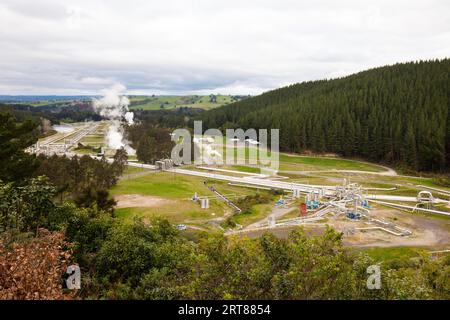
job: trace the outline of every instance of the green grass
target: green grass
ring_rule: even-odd
[[[285,171],[299,171],[306,170],[304,171],[325,170],[353,170],[375,172],[385,171],[385,169],[375,164],[354,160],[316,156],[308,156],[294,155],[282,153],[279,153],[278,157],[279,159],[279,169]],[[220,152],[225,154],[224,160],[230,154],[234,154],[234,158],[237,159],[238,155],[238,148],[240,152],[245,151],[245,158],[246,164],[250,164],[250,159],[254,160],[258,155],[255,149],[251,150],[247,147],[243,148],[231,147],[225,147],[224,151],[218,150]],[[244,167],[249,167],[238,163],[236,167],[237,170],[244,171]],[[254,168],[245,170],[256,170]],[[254,171],[245,171],[248,172],[256,172]],[[269,157],[271,154],[269,151]]]
[[[286,181],[298,183],[308,184],[323,185],[336,185],[337,183],[326,178],[316,177],[307,177],[301,178],[301,176],[291,176],[291,179]],[[283,173],[280,174],[283,176],[290,176]]]
[[[149,219],[153,217],[164,217],[173,223],[196,223],[201,225],[202,221],[213,218],[210,213],[219,211],[217,205],[214,205],[208,210],[201,209],[199,205],[189,200],[179,200],[172,203],[168,204],[161,208],[140,207],[122,208],[114,210],[117,217],[126,221],[130,221],[137,218]],[[214,217],[219,217],[223,214],[217,213]]]
[[[127,166],[124,171],[123,174],[123,175],[137,173],[148,171],[150,171],[147,169],[143,169],[143,168]]]
[[[397,187],[398,189],[394,191],[369,191],[370,193],[379,194],[386,194],[410,196],[416,196],[419,191],[425,189],[417,186],[417,184],[444,190],[450,190],[450,188],[446,188],[435,184],[432,180],[427,178],[398,176],[388,176],[357,174],[359,175],[351,174],[343,174],[342,172],[341,177],[347,177],[351,181],[360,183],[366,187],[383,187],[387,188],[392,187]],[[447,199],[449,198],[443,195],[439,195],[437,191],[430,190],[434,196],[440,198]],[[333,176],[338,177],[340,173],[319,173],[323,176]]]
[[[130,219],[135,216],[138,217],[137,211],[136,208],[119,208],[114,210],[116,211],[114,212],[116,217],[126,219]]]
[[[157,173],[149,175],[119,182],[111,191],[112,195],[121,194],[136,194],[156,196],[173,199],[187,198],[192,196],[196,190],[200,192],[206,189],[203,184],[201,179],[193,179],[188,176],[184,176],[166,173]]]
[[[112,195],[125,194],[137,194],[161,197],[171,199],[184,199],[192,197],[196,191],[199,195],[205,195],[209,196],[213,194],[204,185],[205,178],[175,174],[163,172],[159,172],[129,180],[123,180],[110,190]],[[229,186],[226,182],[220,181],[208,181],[209,185],[213,184],[220,192],[227,194],[233,193],[243,195],[253,194],[255,190],[240,188],[241,187]]]
[[[315,170],[355,170],[375,172],[384,171],[384,169],[377,165],[353,160],[344,159],[336,158],[305,156],[290,155],[281,153],[279,159],[280,159],[281,167],[285,164],[292,164],[304,166],[318,168]]]
[[[215,196],[204,184],[205,179],[198,177],[176,175],[169,173],[152,173],[144,176],[138,176],[133,178],[120,180],[116,186],[111,189],[112,196],[123,194],[137,194],[162,198],[170,200],[167,203],[159,207],[144,207],[122,208],[115,210],[118,217],[128,220],[136,217],[149,218],[153,216],[163,216],[175,223],[196,223],[200,224],[205,223],[209,220],[223,216],[227,212],[233,210],[221,200],[214,198],[210,201],[210,209],[201,209],[199,204],[190,200],[196,191],[199,196]],[[226,182],[218,181],[208,181],[208,184],[215,186],[218,191],[224,194],[248,195],[256,193],[256,190],[229,186]],[[130,170],[131,174],[139,171]]]
[[[234,165],[229,169],[233,170],[245,172],[252,173],[260,173],[260,168],[256,167],[245,166],[239,165]]]
[[[270,213],[271,212],[274,205],[274,202],[269,203],[265,204],[257,204],[252,206],[252,208],[251,213],[240,214],[234,215],[233,220],[237,223],[241,225],[246,226],[253,223],[263,219],[267,217]]]
[[[105,142],[105,138],[104,135],[96,134],[94,135],[88,135],[82,139],[81,140],[80,142],[83,143],[103,143]]]
[[[70,150],[74,152],[74,153],[82,155],[97,155],[97,152],[91,149],[87,148],[75,148]]]
[[[292,210],[280,218],[281,219],[289,219],[298,218],[300,215],[300,211],[299,206],[298,204],[294,204],[296,205],[292,206]]]
[[[364,250],[369,256],[377,262],[386,262],[399,259],[407,259],[419,256],[420,252],[424,250],[422,249],[411,247],[390,247],[388,248],[372,248]]]
[[[17,104],[21,104],[28,105],[35,107],[52,105],[57,106],[65,104],[68,104],[75,101],[84,101],[87,99],[78,99],[74,100],[66,99],[41,99],[43,100],[25,101],[18,101],[13,103]]]
[[[417,210],[417,211],[413,212],[409,210],[405,210],[386,205],[380,204],[376,204],[378,205],[374,205],[374,207],[380,207],[390,209],[395,209],[413,215],[423,217],[429,219],[439,220],[447,222],[450,221],[450,216],[438,214],[423,212]],[[440,205],[439,206],[435,205],[434,209],[442,211],[450,212],[450,209],[444,206]],[[414,206],[414,203],[410,202],[395,201],[396,205],[397,204],[409,206]],[[450,224],[448,223],[444,223],[446,224],[442,224],[442,226],[450,231]]]
[[[404,180],[414,185],[423,185],[429,187],[431,187],[443,190],[450,191],[450,188],[448,187],[442,186],[435,183],[434,183],[432,178],[427,178],[419,177],[415,178],[411,177],[403,177]]]

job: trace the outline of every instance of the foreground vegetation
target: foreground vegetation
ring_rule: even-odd
[[[153,219],[147,224],[137,220],[130,223],[124,223],[108,214],[91,208],[83,210],[67,207],[64,215],[52,213],[42,225],[53,231],[47,232],[42,229],[34,236],[23,234],[19,237],[11,230],[1,233],[0,250],[0,296],[10,298],[44,298],[171,299],[450,299],[450,259],[431,260],[425,255],[414,258],[401,258],[385,261],[381,266],[381,290],[369,290],[366,286],[367,277],[366,268],[377,262],[364,253],[357,254],[343,247],[341,235],[329,228],[322,236],[308,236],[300,229],[293,231],[287,240],[279,239],[268,233],[255,240],[227,238],[220,234],[200,234],[195,241],[187,239],[165,219]],[[27,274],[17,274],[11,266],[17,264],[17,256],[24,250],[31,250],[38,255],[40,251],[33,251],[43,246],[47,250],[55,250],[62,259],[56,259],[53,254],[39,256],[42,265],[50,265],[55,275],[62,275],[68,262],[80,264],[82,274],[82,289],[74,297],[73,292],[63,291],[57,282],[58,276],[51,278],[40,270],[34,272],[34,282],[27,282]],[[30,260],[24,260],[20,266],[25,273],[32,269]],[[27,291],[39,292],[37,297],[27,296]],[[57,234],[65,234],[65,244],[61,245],[61,238]],[[44,281],[49,284],[45,286],[38,286]],[[49,293],[47,288],[53,288],[53,293]]]

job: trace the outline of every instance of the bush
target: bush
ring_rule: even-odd
[[[244,214],[248,214],[252,213],[252,206],[258,204],[266,203],[270,202],[272,199],[271,195],[258,193],[254,195],[249,195],[236,201],[236,205],[242,210],[241,213]]]
[[[440,175],[434,178],[433,177],[433,182],[438,185],[446,187],[450,187],[450,174],[446,174],[448,175]]]
[[[4,299],[25,300],[38,300],[69,299],[74,298],[74,294],[64,294],[61,282],[62,275],[66,272],[71,256],[70,250],[62,232],[50,232],[44,229],[39,229],[37,237],[15,242],[8,248],[5,244],[5,238],[0,238],[0,300]]]

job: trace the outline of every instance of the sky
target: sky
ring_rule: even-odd
[[[340,77],[374,67],[408,61],[450,57],[450,1],[356,0],[347,1],[253,0],[107,0],[0,0],[0,94],[58,95],[97,94],[107,87],[119,83],[127,87],[127,94],[258,94],[271,89],[303,81]]]

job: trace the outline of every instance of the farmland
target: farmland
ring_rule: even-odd
[[[147,110],[168,110],[185,107],[192,108],[197,108],[206,110],[215,108],[234,102],[242,100],[244,97],[240,96],[220,95],[212,95],[198,95],[176,96],[165,95],[157,96],[130,96],[130,109],[134,110],[138,109]]]

